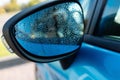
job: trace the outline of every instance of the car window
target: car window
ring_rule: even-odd
[[[96,35],[103,38],[107,38],[108,39],[120,41],[120,0],[108,0],[104,10],[103,13],[102,17],[101,18],[100,22],[98,26],[99,27],[96,33],[98,34]]]
[[[79,1],[81,4],[83,9],[84,15],[85,19],[86,18],[88,13],[88,9],[90,5],[90,0],[79,0]]]

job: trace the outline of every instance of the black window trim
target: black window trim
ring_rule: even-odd
[[[86,43],[100,47],[113,51],[119,52],[120,54],[120,42],[118,41],[111,40],[102,38],[101,37],[97,37],[90,35],[85,35],[84,38],[84,42],[86,42]]]
[[[93,18],[91,23],[89,27],[90,27],[88,33],[89,34],[93,35],[94,34],[96,29],[97,29],[97,25],[99,24],[97,24],[100,20],[104,10],[105,6],[107,2],[107,0],[97,0],[97,4]]]

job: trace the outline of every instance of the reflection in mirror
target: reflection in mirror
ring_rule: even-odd
[[[83,18],[83,14],[80,6],[79,5],[79,4],[71,2],[67,2],[69,3],[64,3],[56,5],[53,6],[42,10],[34,13],[35,14],[30,15],[27,17],[18,22],[15,26],[15,37],[19,44],[26,50],[30,53],[35,55],[38,56],[46,56],[46,57],[59,55],[67,53],[75,50],[79,48],[80,46],[79,44],[82,38],[83,34],[84,27]]]

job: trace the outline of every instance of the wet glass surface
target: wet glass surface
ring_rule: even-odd
[[[84,26],[83,21],[83,15],[80,6],[76,3],[71,2],[73,3],[68,2],[70,3],[65,3],[56,5],[45,9],[37,12],[23,19],[15,25],[15,35],[16,39],[23,48],[32,54],[39,56],[53,56],[62,54],[70,52],[78,48],[79,48],[79,42],[80,42],[83,35]]]

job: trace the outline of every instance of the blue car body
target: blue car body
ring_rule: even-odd
[[[41,80],[119,80],[120,78],[120,68],[119,70],[120,64],[119,65],[120,61],[120,54],[116,52],[104,49],[105,48],[102,48],[85,43],[83,43],[81,48],[74,62],[67,70],[63,70],[59,62],[59,61],[54,62],[46,64],[47,63],[43,64],[39,64],[39,63],[37,64],[38,70],[38,74],[37,74]]]
[[[105,40],[101,37],[98,38],[100,39],[96,39],[92,38],[90,39],[86,38],[87,40],[84,39],[84,40],[78,53],[77,52],[77,56],[69,68],[65,70],[62,67],[60,62],[58,61],[47,63],[38,63],[36,64],[37,70],[36,74],[38,80],[120,80],[120,56],[119,51],[116,50],[119,46],[119,41],[106,39]],[[89,16],[85,16],[88,21],[88,24],[85,26],[90,26],[88,27],[86,27],[86,34],[90,36],[93,36],[93,34],[92,34],[95,29],[96,25],[97,22],[100,14],[101,14],[100,11],[103,10],[106,5],[111,6],[113,3],[115,8],[116,5],[114,4],[119,4],[120,6],[120,0],[108,0],[108,3],[107,0],[93,0],[93,1],[87,0],[80,0],[80,2],[83,6],[83,11],[86,12],[86,6],[84,6],[85,1],[87,5],[87,1],[90,3],[91,7],[90,12],[89,9],[87,14],[86,13],[84,13]],[[112,13],[112,11],[110,12],[109,10],[109,13]],[[94,26],[94,27],[90,27],[92,26]],[[106,13],[105,15],[107,15]],[[118,47],[116,47],[117,45]]]

